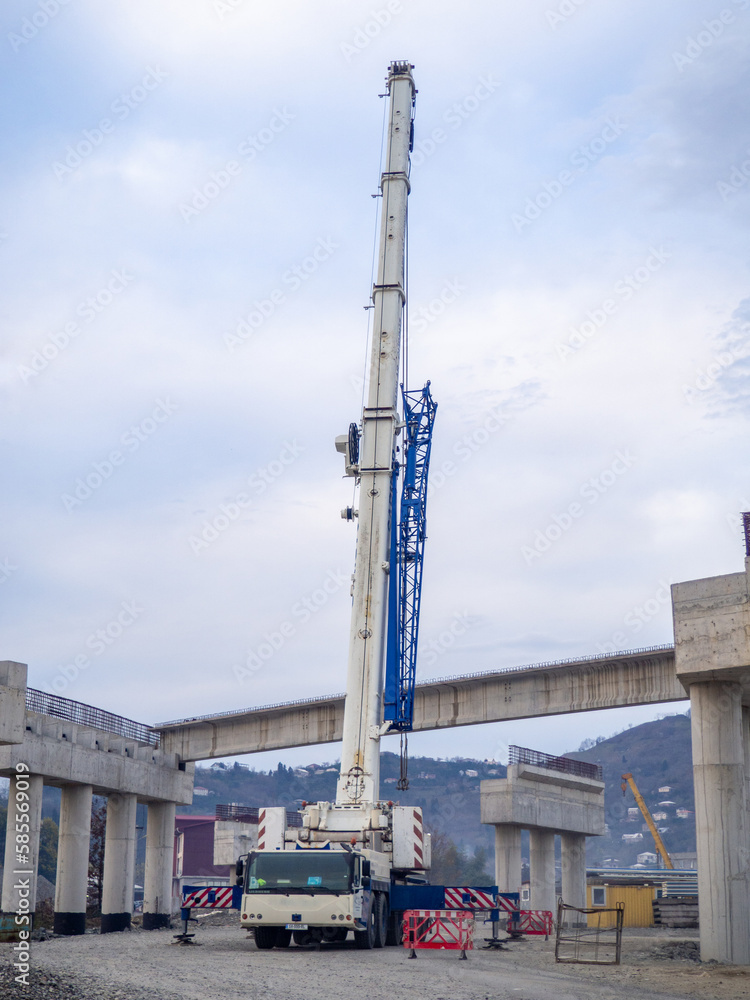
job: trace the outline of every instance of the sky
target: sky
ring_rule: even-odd
[[[425,679],[672,642],[669,584],[741,570],[744,552],[738,512],[750,508],[746,455],[750,397],[749,136],[746,127],[750,0],[710,4],[696,0],[525,0],[457,5],[437,0],[254,3],[250,0],[39,0],[5,0],[0,35],[4,139],[0,197],[2,448],[0,587],[3,658],[29,664],[29,685],[149,723],[341,692],[345,682],[355,530],[339,513],[355,499],[333,441],[360,416],[383,122],[384,77],[391,59],[410,59],[418,88],[409,218],[409,376],[414,389],[429,379],[439,407],[434,431],[418,674]],[[687,705],[678,703],[413,736],[412,754],[504,759],[510,742],[556,754]],[[254,766],[334,760],[336,745],[248,757]]]

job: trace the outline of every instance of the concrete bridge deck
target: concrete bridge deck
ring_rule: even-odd
[[[659,646],[616,654],[525,666],[492,672],[431,680],[415,686],[414,732],[461,726],[629,706],[684,701],[688,697],[675,672],[674,646]],[[343,728],[344,694],[162,723],[152,728],[160,734],[160,749],[176,754],[184,761],[195,761],[271,750],[341,741]]]

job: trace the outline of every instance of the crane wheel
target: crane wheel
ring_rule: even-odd
[[[377,921],[379,909],[377,903],[380,894],[375,894],[371,903],[367,929],[363,931],[354,931],[355,944],[358,949],[369,950],[379,946],[376,944],[377,936]]]
[[[278,927],[257,926],[254,930],[256,947],[260,950],[268,950],[272,949],[276,946],[278,939]]]

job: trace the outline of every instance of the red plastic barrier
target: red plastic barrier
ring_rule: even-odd
[[[520,919],[518,929],[519,932],[532,935],[543,935],[547,936],[551,934],[553,929],[553,915],[551,911],[533,910],[520,910]]]
[[[406,910],[403,916],[403,944],[413,952],[409,957],[416,958],[416,949],[452,949],[461,951],[461,958],[466,958],[465,952],[473,948],[474,917],[472,912],[461,910]]]

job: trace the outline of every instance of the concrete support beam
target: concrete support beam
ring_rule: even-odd
[[[174,754],[88,726],[28,711],[22,745],[0,746],[0,773],[9,777],[20,763],[27,765],[31,773],[43,775],[47,785],[83,784],[92,786],[96,795],[107,795],[111,792],[134,794],[142,801],[170,801],[189,804],[192,800],[194,765],[180,762]]]
[[[553,831],[533,828],[530,832],[530,909],[556,912],[555,871],[555,835]]]
[[[148,930],[171,926],[173,857],[174,851],[175,803],[150,803],[148,807],[144,891],[143,930]]]
[[[131,794],[119,795],[115,794],[108,797],[107,806],[102,899],[102,912],[101,933],[120,931],[130,927],[132,914],[135,867],[135,836],[137,797]]]
[[[30,775],[26,772],[21,772],[11,779],[9,791],[2,891],[2,912],[9,914],[33,914],[36,907],[36,885],[37,881],[43,786],[43,778],[37,775]]]
[[[597,710],[605,708],[684,701],[687,695],[675,675],[673,649],[657,649],[640,653],[626,653],[583,661],[517,669],[415,685],[414,732],[491,722]],[[186,762],[285,748],[341,741],[343,730],[344,695],[316,699],[300,704],[289,704],[156,725],[161,735],[161,749],[177,754]]]
[[[699,915],[701,934],[701,959],[750,965],[750,859],[746,794],[745,751],[743,736],[742,685],[733,681],[709,681],[690,684],[699,897]]]
[[[563,901],[567,904],[582,909],[586,907],[586,835],[571,833],[561,833],[561,857],[562,879],[561,893]]]
[[[522,868],[521,851],[521,827],[507,824],[496,824],[495,829],[495,881],[500,892],[520,892],[522,878],[521,873]]]
[[[54,933],[66,935],[76,935],[85,933],[86,908],[88,882],[89,851],[92,807],[92,789],[90,785],[66,785],[61,789],[61,801],[55,900]]]

